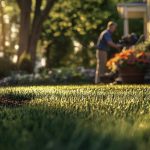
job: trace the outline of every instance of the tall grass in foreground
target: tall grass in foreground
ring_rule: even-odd
[[[150,144],[150,87],[145,85],[137,86],[97,86],[92,86],[86,85],[84,86],[54,86],[26,87],[0,88],[0,150],[31,150],[48,150],[46,149],[55,150],[129,150],[149,150]]]

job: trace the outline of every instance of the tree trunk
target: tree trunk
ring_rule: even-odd
[[[51,49],[52,43],[49,43],[45,49],[45,53],[46,61],[46,66],[49,70],[50,69],[52,68],[50,55],[51,53]]]
[[[20,0],[21,6],[20,4],[21,10],[20,26],[19,44],[18,57],[18,61],[20,57],[24,52],[26,52],[28,48],[29,36],[30,30],[31,18],[30,14],[31,16],[31,11],[32,1],[30,0],[25,0],[27,1],[21,0]]]
[[[53,6],[58,0],[47,0],[47,3],[44,9],[45,10],[41,10],[41,8],[43,0],[36,0],[35,8],[34,11],[34,15],[33,20],[31,25],[31,16],[32,0],[17,0],[18,6],[20,7],[21,13],[20,33],[20,40],[19,45],[18,58],[25,52],[27,52],[31,57],[32,66],[34,69],[36,58],[36,52],[38,41],[39,40],[42,29],[42,27],[43,23],[48,16],[49,12]]]
[[[34,67],[35,66],[36,56],[36,51],[39,38],[40,38],[41,28],[40,26],[36,26],[34,29],[34,31],[30,37],[28,48],[28,51],[27,51],[29,55],[30,53],[32,65]]]
[[[36,52],[38,41],[40,37],[40,35],[42,31],[42,27],[43,23],[46,19],[48,16],[50,10],[53,6],[54,4],[57,0],[47,0],[47,5],[46,5],[44,10],[42,11],[40,8],[42,4],[42,0],[36,0],[36,4],[34,13],[34,17],[32,25],[32,28],[30,36],[28,48],[28,52],[31,56],[32,65],[33,67],[35,66],[36,56]]]
[[[32,65],[33,67],[35,66],[36,56],[36,52],[38,41],[39,37],[40,39],[40,34],[42,30],[42,26],[43,22],[41,22],[41,10],[40,8],[42,4],[42,0],[36,0],[36,3],[34,12],[34,16],[32,24],[31,31],[29,39],[28,48],[28,53],[30,54],[31,58]]]

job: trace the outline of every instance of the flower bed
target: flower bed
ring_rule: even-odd
[[[107,62],[107,66],[110,70],[114,72],[118,71],[124,83],[142,83],[144,81],[144,77],[146,72],[146,70],[150,64],[150,60],[146,52],[137,50],[135,49],[130,49],[128,50],[124,50],[121,52],[117,54],[111,59]]]

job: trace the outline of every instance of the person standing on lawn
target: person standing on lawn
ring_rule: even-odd
[[[107,23],[107,29],[103,31],[100,35],[98,39],[97,45],[96,56],[97,62],[95,78],[95,82],[96,84],[101,82],[101,77],[104,76],[107,71],[106,62],[107,64],[107,57],[110,46],[111,47],[116,49],[119,50],[121,49],[121,45],[117,44],[114,43],[112,39],[112,34],[116,31],[117,27],[117,24],[115,22],[111,21]]]

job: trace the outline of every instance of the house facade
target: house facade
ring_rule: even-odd
[[[130,3],[119,3],[117,6],[118,11],[120,15],[124,20],[124,34],[125,36],[129,34],[129,19],[135,19],[142,18],[144,22],[143,33],[148,40],[150,40],[150,0],[143,0],[145,1]]]

